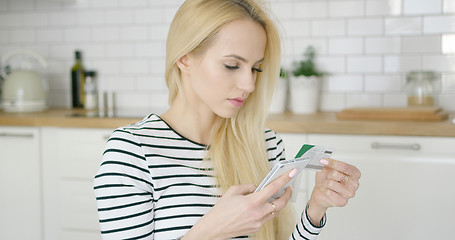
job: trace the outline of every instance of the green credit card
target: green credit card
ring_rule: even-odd
[[[314,145],[312,145],[304,144],[300,149],[296,156],[295,157],[295,158],[299,158],[306,152],[310,149],[314,147]]]

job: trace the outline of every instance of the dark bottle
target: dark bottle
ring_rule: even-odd
[[[75,108],[83,108],[84,106],[85,94],[84,88],[85,82],[85,70],[82,61],[81,51],[77,50],[75,52],[75,63],[72,68],[71,71],[71,80],[72,102],[72,107]]]

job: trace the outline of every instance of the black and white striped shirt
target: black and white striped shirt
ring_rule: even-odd
[[[113,133],[107,143],[100,168],[95,178],[94,189],[98,206],[99,220],[103,239],[175,239],[183,235],[206,213],[214,206],[221,196],[210,161],[203,160],[207,153],[206,146],[192,141],[182,136],[171,128],[168,124],[154,113],[137,123],[117,129]],[[265,130],[267,150],[271,167],[279,160],[285,159],[282,140],[272,130]],[[310,224],[305,210],[290,239],[315,239],[321,229]]]

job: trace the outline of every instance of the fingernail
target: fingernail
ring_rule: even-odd
[[[293,169],[289,174],[289,177],[292,178],[297,174],[297,169]]]
[[[326,166],[330,163],[329,162],[327,159],[322,159],[321,158],[320,163]]]

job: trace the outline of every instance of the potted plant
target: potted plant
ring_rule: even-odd
[[[276,85],[270,108],[269,111],[270,114],[275,114],[282,113],[285,111],[286,107],[287,85],[287,74],[283,68],[281,68],[280,71],[280,75]]]
[[[325,73],[317,69],[314,61],[316,53],[314,47],[310,46],[304,51],[304,60],[298,62],[294,62],[293,66],[292,75],[293,75],[290,79],[290,95],[289,108],[293,113],[302,114],[308,114],[318,112],[320,83]]]

